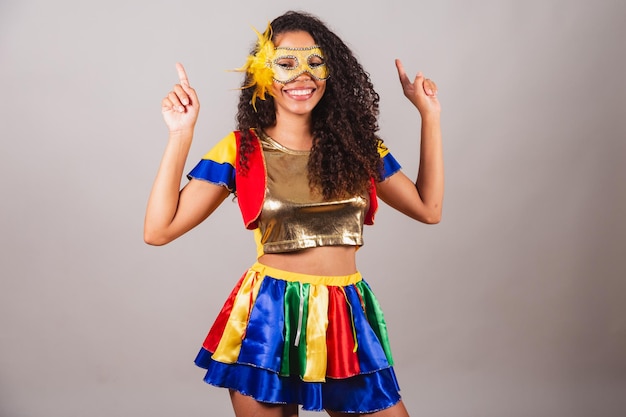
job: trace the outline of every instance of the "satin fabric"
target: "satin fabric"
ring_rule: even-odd
[[[207,369],[205,381],[214,385],[231,388],[265,402],[302,404],[308,410],[325,408],[337,411],[370,412],[391,406],[400,399],[393,371],[386,326],[380,307],[370,288],[358,273],[340,277],[320,277],[277,270],[257,263],[244,274],[231,293],[210,331],[196,360],[197,365]],[[341,391],[341,395],[327,389],[330,385]]]
[[[300,404],[304,410],[311,411],[327,410],[350,413],[370,413],[388,408],[400,401],[399,388],[393,368],[389,367],[374,373],[357,375],[346,379],[329,379],[325,382],[305,382],[295,376],[283,377],[271,371],[244,365],[230,365],[214,361],[206,350],[201,350],[194,363],[207,370],[204,381],[214,386],[232,389],[252,397],[261,402],[275,404]]]
[[[234,192],[236,185],[236,180],[235,161],[237,157],[237,146],[233,132],[225,137],[209,151],[202,158],[187,175],[188,180],[195,179],[206,181],[218,185],[225,186],[229,191]]]

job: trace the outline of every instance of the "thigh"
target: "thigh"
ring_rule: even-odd
[[[408,411],[406,409],[402,401],[400,401],[393,406],[388,408],[377,412],[371,413],[345,413],[329,411],[327,409],[327,413],[332,417],[354,417],[358,416],[369,417],[409,417]]]
[[[298,406],[295,404],[269,404],[256,401],[253,397],[247,396],[235,391],[230,390],[230,394],[231,400],[236,417],[298,417]]]

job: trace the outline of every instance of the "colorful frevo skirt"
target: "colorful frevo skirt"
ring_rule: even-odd
[[[369,286],[361,277],[360,273],[344,276],[316,276],[283,271],[256,263],[241,278],[231,293],[211,329],[195,361],[197,365],[207,370],[204,380],[210,384],[231,389],[252,397],[261,402],[275,404],[301,404],[303,409],[315,411],[327,410],[352,413],[368,413],[388,408],[400,400],[399,389],[394,372],[385,321],[379,305]]]

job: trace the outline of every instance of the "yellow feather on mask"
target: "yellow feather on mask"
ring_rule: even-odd
[[[242,88],[246,88],[255,87],[251,102],[256,112],[255,102],[257,97],[264,101],[266,93],[272,95],[271,88],[273,84],[273,77],[274,73],[271,64],[275,52],[275,48],[271,39],[272,35],[272,29],[270,23],[263,34],[259,33],[254,27],[253,30],[257,33],[258,39],[254,55],[249,55],[246,62],[242,68],[237,69],[237,71],[246,72],[250,78],[250,83]]]

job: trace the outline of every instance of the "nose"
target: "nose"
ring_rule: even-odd
[[[307,71],[304,71],[296,77],[295,80],[300,80],[305,81],[310,80],[312,79],[312,75]]]

